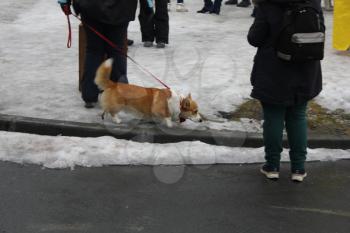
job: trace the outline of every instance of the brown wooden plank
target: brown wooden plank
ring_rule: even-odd
[[[81,84],[83,79],[84,65],[85,57],[86,41],[86,37],[83,25],[81,23],[79,26],[79,91],[81,91]]]

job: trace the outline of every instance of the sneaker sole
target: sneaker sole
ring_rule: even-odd
[[[305,175],[296,174],[292,174],[291,180],[297,182],[303,182],[304,178],[308,177],[307,176],[307,173],[303,174]]]
[[[267,172],[262,169],[260,169],[260,172],[266,176],[266,178],[270,179],[274,179],[275,180],[279,179],[279,173],[275,172]]]

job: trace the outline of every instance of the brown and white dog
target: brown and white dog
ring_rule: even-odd
[[[146,88],[134,85],[114,82],[110,80],[112,69],[113,59],[108,59],[100,65],[96,73],[95,82],[99,88],[103,91],[100,98],[100,103],[103,111],[102,118],[106,112],[112,116],[114,122],[120,123],[121,119],[117,116],[120,111],[125,111],[140,114],[143,118],[154,119],[161,119],[168,127],[172,127],[172,121],[178,121],[182,122],[188,119],[197,122],[202,122],[202,119],[198,111],[198,105],[192,98],[190,94],[186,97],[183,97],[168,89]]]

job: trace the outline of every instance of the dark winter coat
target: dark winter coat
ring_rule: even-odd
[[[290,106],[305,102],[310,100],[319,94],[322,89],[322,75],[320,61],[313,61],[302,63],[292,63],[283,61],[277,58],[275,50],[273,46],[274,42],[280,31],[284,11],[281,5],[267,2],[259,3],[259,5],[256,10],[256,17],[254,22],[249,31],[248,38],[248,42],[253,46],[258,47],[257,53],[254,59],[254,64],[251,76],[251,81],[253,88],[251,96],[265,103]],[[322,12],[320,5],[320,0],[313,0],[316,8]],[[323,14],[321,16],[322,23],[324,21]]]
[[[109,24],[115,25],[119,25],[127,23],[134,20],[136,12],[137,6],[137,0],[73,0],[73,5],[76,12],[79,13],[84,17],[90,18],[99,22]]]

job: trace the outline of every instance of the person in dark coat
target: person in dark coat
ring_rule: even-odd
[[[135,17],[137,6],[137,0],[73,0],[73,6],[76,13],[81,15],[82,20],[86,35],[87,43],[82,85],[82,98],[85,102],[85,108],[92,108],[98,100],[99,91],[94,81],[96,70],[106,57],[110,58],[110,57],[114,58],[113,69],[111,79],[112,81],[128,83],[127,74],[127,59],[124,53],[127,53],[127,30],[129,22],[135,19]],[[123,52],[115,50],[86,26],[88,25],[94,28],[105,36],[120,48]],[[70,14],[70,6],[72,2],[71,0],[58,0],[66,16]]]
[[[157,48],[164,48],[169,42],[169,25],[168,4],[168,0],[154,0],[155,12],[153,8],[153,0],[140,0],[140,8],[139,19],[141,28],[142,40],[144,43],[144,47],[152,47],[155,40],[157,44]]]
[[[304,166],[307,152],[307,126],[306,115],[307,103],[321,92],[322,88],[322,74],[320,61],[312,61],[301,63],[291,63],[280,60],[276,55],[274,47],[274,42],[279,34],[284,13],[283,4],[273,3],[272,1],[256,0],[254,4],[257,4],[255,20],[249,31],[248,38],[248,42],[253,46],[257,47],[258,49],[254,59],[254,64],[251,76],[251,83],[253,87],[251,96],[259,100],[262,104],[264,115],[263,134],[264,138],[266,163],[261,170],[268,178],[278,178],[279,171],[280,157],[282,150],[282,139],[284,124],[286,128],[290,149],[291,168],[293,180],[302,181],[306,174]],[[315,8],[319,9],[320,15],[320,19],[323,25],[324,20],[322,10],[320,4],[320,0],[312,0]]]

